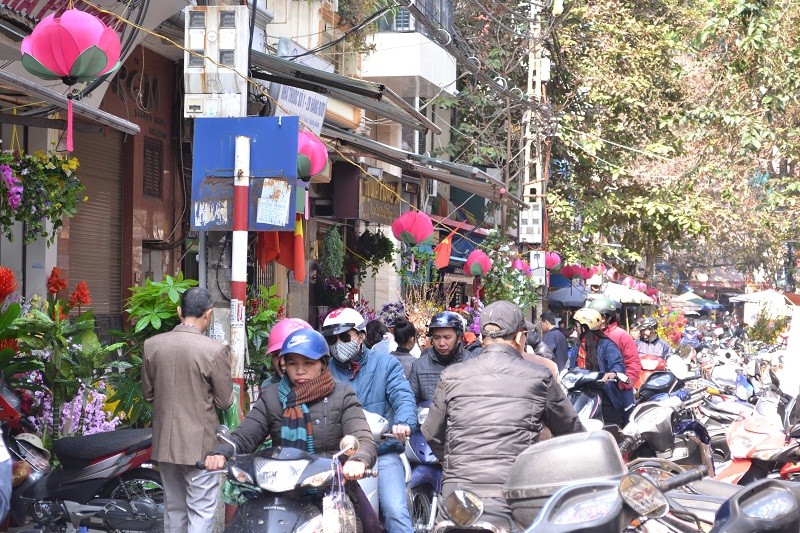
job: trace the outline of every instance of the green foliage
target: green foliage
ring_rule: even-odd
[[[23,188],[21,205],[15,209],[10,205],[5,190],[0,194],[0,228],[10,241],[15,237],[12,230],[14,222],[22,222],[24,226],[23,241],[28,244],[42,237],[51,245],[54,241],[58,230],[63,224],[63,219],[74,216],[81,202],[87,199],[82,193],[84,187],[76,177],[75,172],[79,165],[75,157],[37,151],[33,154],[7,151],[0,151],[0,166],[8,165],[15,177]],[[47,226],[48,221],[53,225],[50,231]]]
[[[344,271],[344,244],[341,236],[339,232],[335,227],[328,231],[323,240],[319,260],[320,272],[324,278],[337,278],[341,277]]]
[[[131,296],[126,303],[126,312],[133,327],[120,332],[114,332],[123,343],[122,355],[112,366],[120,371],[111,374],[108,379],[115,393],[107,401],[112,404],[116,403],[114,414],[125,413],[127,421],[134,426],[141,427],[150,425],[152,417],[152,405],[144,400],[141,387],[141,369],[144,341],[151,336],[173,330],[180,322],[177,311],[182,293],[199,283],[195,280],[183,278],[183,274],[179,273],[174,277],[167,275],[163,281],[154,282],[148,278],[144,286],[131,288]]]
[[[492,261],[492,268],[482,276],[482,282],[486,295],[484,299],[486,304],[500,300],[506,300],[514,302],[524,310],[531,307],[535,307],[538,301],[538,285],[533,278],[526,273],[512,267],[513,262],[520,257],[519,251],[516,244],[496,230],[491,230],[479,248],[489,256]]]
[[[381,231],[372,232],[367,229],[356,239],[355,249],[349,258],[349,262],[352,268],[357,271],[357,276],[361,281],[367,269],[372,269],[373,277],[381,266],[385,264],[390,265],[394,264],[396,250],[391,240]]]
[[[754,323],[747,331],[749,337],[751,341],[760,341],[770,345],[776,343],[780,334],[788,327],[790,317],[781,317],[775,318],[771,316],[768,309],[764,307],[759,312]]]
[[[53,414],[54,440],[59,438],[61,409],[64,403],[72,399],[77,393],[81,382],[88,385],[92,383],[105,372],[105,364],[109,355],[122,347],[121,342],[103,347],[95,332],[95,321],[91,309],[74,316],[67,315],[70,309],[62,300],[50,297],[50,301],[34,300],[29,311],[15,321],[11,327],[18,342],[21,352],[30,354],[41,360],[44,385],[52,392],[53,404]]]
[[[246,374],[253,384],[261,384],[272,372],[271,357],[266,352],[266,347],[271,329],[280,318],[285,300],[277,296],[277,285],[273,285],[268,288],[260,285],[247,297],[247,308],[246,327],[248,342],[249,363]]]

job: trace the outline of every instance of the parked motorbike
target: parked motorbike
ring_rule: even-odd
[[[201,475],[218,475],[225,472],[229,480],[240,489],[246,501],[240,505],[224,531],[228,533],[287,533],[291,532],[308,533],[324,531],[324,520],[329,517],[323,513],[324,497],[332,492],[332,488],[341,474],[341,464],[338,459],[342,455],[351,455],[358,450],[358,440],[352,436],[345,436],[340,443],[340,452],[331,458],[322,458],[294,448],[272,447],[249,454],[238,454],[227,426],[218,426],[216,433],[218,439],[231,445],[234,450],[232,458],[227,461],[226,470],[201,473]],[[369,505],[361,505],[362,523],[366,515],[370,521],[377,521],[377,516]],[[365,477],[377,477],[377,470],[366,468]],[[197,467],[203,469],[205,464],[198,462]]]
[[[62,438],[54,443],[52,451],[60,463],[59,467],[52,469],[47,458],[23,437],[4,430],[8,450],[18,463],[9,514],[14,523],[23,524],[30,518],[48,532],[64,532],[69,524],[76,529],[84,527],[90,530],[113,531],[163,531],[163,488],[160,475],[151,464],[151,431],[147,429],[137,430],[129,429],[83,436]],[[25,426],[24,419],[13,404],[12,394],[8,391],[0,396],[0,416],[7,430],[16,425]]]
[[[587,430],[592,431],[608,429],[615,433],[619,431],[616,425],[606,427],[602,411],[602,392],[606,383],[603,379],[604,372],[591,371],[579,368],[573,368],[561,374],[561,384],[565,391],[570,402]],[[617,379],[627,383],[627,376],[621,373],[617,373]]]
[[[795,533],[800,530],[800,486],[793,482],[770,479],[764,479],[747,486],[726,502],[718,511],[711,533]]]

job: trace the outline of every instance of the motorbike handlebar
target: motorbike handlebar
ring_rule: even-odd
[[[366,468],[364,474],[364,478],[372,477],[377,478],[379,473],[377,468]]]
[[[201,470],[205,470],[205,462],[203,461],[198,461],[195,465],[196,468]]]
[[[659,487],[663,493],[673,489],[702,479],[708,475],[708,469],[705,465],[701,465],[685,472],[674,476],[658,483]]]

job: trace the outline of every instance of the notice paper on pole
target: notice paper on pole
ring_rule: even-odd
[[[263,179],[261,194],[258,202],[256,220],[257,224],[267,224],[277,226],[283,226],[287,224],[291,210],[291,188],[286,180],[274,179]]]
[[[281,117],[211,118],[196,118],[194,126],[191,229],[210,231],[233,231],[234,168],[235,142],[237,135],[250,138],[250,156],[247,227],[248,231],[289,231],[295,228],[297,197],[297,181],[298,117]]]

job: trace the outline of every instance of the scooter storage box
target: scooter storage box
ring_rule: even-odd
[[[509,477],[502,491],[512,510],[515,520],[521,525],[526,527],[531,524],[547,500],[558,490],[573,483],[618,478],[628,473],[613,436],[605,431],[565,435],[536,443],[520,454],[513,466]]]

